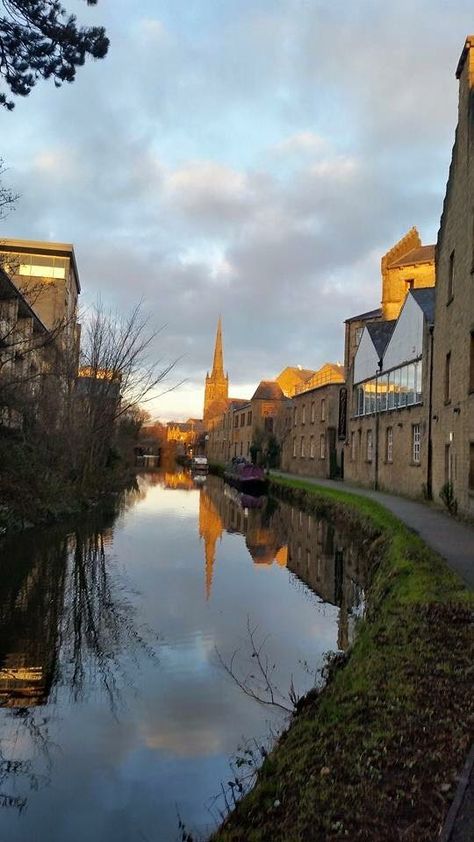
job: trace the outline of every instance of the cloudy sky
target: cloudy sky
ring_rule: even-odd
[[[198,416],[202,413],[202,382],[211,361],[217,316],[222,312],[226,365],[233,395],[249,396],[259,380],[272,378],[287,364],[313,368],[343,358],[343,320],[352,314],[378,306],[380,297],[379,264],[381,255],[414,224],[427,244],[436,238],[456,121],[457,85],[454,74],[465,36],[474,29],[473,0],[396,0],[391,4],[376,0],[125,0],[102,0],[91,9],[81,0],[63,1],[84,22],[105,24],[112,44],[107,59],[80,68],[76,82],[59,90],[44,81],[10,113],[3,111],[1,154],[9,170],[4,180],[22,196],[14,213],[0,224],[0,236],[74,242],[83,286],[84,320],[96,297],[125,313],[141,298],[154,326],[167,325],[154,350],[158,359],[179,359],[173,377],[185,385],[150,405],[157,418]]]

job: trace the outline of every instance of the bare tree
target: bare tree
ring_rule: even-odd
[[[112,439],[116,421],[134,408],[156,397],[156,389],[161,384],[165,385],[160,394],[178,385],[167,386],[166,379],[177,363],[154,358],[154,342],[163,329],[153,330],[141,304],[137,305],[127,317],[123,318],[106,311],[99,303],[94,309],[88,324],[81,353],[81,368],[76,391],[74,411],[76,418],[80,416],[80,439],[77,443],[77,450],[81,455],[81,474],[83,483],[87,483],[92,473],[105,464]]]

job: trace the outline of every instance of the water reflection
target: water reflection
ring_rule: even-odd
[[[199,508],[199,534],[204,543],[206,600],[210,598],[218,543],[224,532],[243,534],[247,549],[254,564],[264,566],[278,565],[287,568],[305,585],[324,602],[340,607],[338,649],[347,649],[351,641],[355,618],[360,612],[363,601],[363,589],[365,581],[365,567],[352,535],[339,533],[329,521],[315,517],[287,504],[265,497],[251,498],[226,485],[217,477],[209,476],[200,493]]]
[[[12,793],[0,791],[0,806],[15,807],[22,811],[28,803],[28,793],[49,782],[53,753],[59,749],[50,738],[49,725],[54,708],[47,703],[55,703],[58,689],[64,686],[76,704],[91,690],[103,692],[114,714],[120,702],[122,686],[131,683],[125,664],[140,651],[152,658],[156,657],[157,636],[137,621],[137,610],[126,590],[123,577],[116,569],[110,552],[114,537],[113,522],[143,494],[137,486],[123,499],[119,500],[113,513],[86,519],[71,531],[65,532],[64,527],[28,533],[2,543],[2,582],[0,588],[0,708],[6,708],[0,747],[0,786],[12,789]]]
[[[176,835],[176,805],[202,835],[211,830],[207,804],[228,772],[228,759],[243,737],[262,737],[268,730],[269,714],[230,682],[215,659],[216,647],[225,654],[242,645],[248,615],[270,637],[269,644],[277,666],[277,681],[285,689],[300,659],[319,665],[324,651],[348,645],[354,615],[361,603],[364,569],[351,536],[336,532],[332,525],[273,499],[245,499],[211,475],[199,487],[187,471],[147,473],[120,499],[113,511],[82,519],[78,524],[27,533],[0,544],[3,577],[0,582],[0,806],[16,808],[0,812],[0,837],[15,842],[32,839],[43,842],[118,841],[138,838],[173,840]],[[308,690],[312,680],[303,674],[298,690]]]

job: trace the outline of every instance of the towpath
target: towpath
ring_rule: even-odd
[[[342,481],[305,477],[273,470],[272,475],[309,482],[317,486],[336,489],[359,496],[364,496],[378,502],[394,514],[408,527],[420,535],[424,542],[441,555],[452,569],[456,571],[470,589],[474,589],[474,526],[455,520],[442,510],[430,505],[382,492],[358,487]]]
[[[365,496],[381,504],[395,515],[408,527],[420,535],[427,545],[439,553],[453,570],[457,572],[469,588],[474,589],[474,527],[455,520],[441,510],[429,505],[382,492],[353,486],[343,481],[316,479],[275,471],[271,471],[273,475],[292,479],[308,481],[316,486],[341,490],[359,496]],[[474,745],[473,745],[451,809],[447,817],[439,842],[474,842]]]

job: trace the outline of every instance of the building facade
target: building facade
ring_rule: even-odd
[[[282,444],[281,466],[283,470],[300,475],[327,478],[339,476],[343,473],[343,445],[346,433],[345,428],[340,426],[344,421],[344,409],[346,392],[343,366],[327,363],[310,377],[299,393],[294,396],[287,406],[287,422]]]
[[[414,497],[429,496],[431,463],[429,419],[431,398],[431,369],[434,310],[434,288],[409,290],[398,320],[370,323],[365,327],[354,359],[349,407],[349,421],[345,463],[345,477],[358,484],[407,494]]]
[[[474,160],[474,36],[468,36],[456,72],[459,83],[459,100],[458,123],[438,236],[436,261],[437,283],[434,338],[432,430],[433,452],[433,498],[438,501],[444,485],[448,484],[462,514],[473,516],[474,512],[474,288],[473,283],[474,261],[474,174],[471,164]]]

